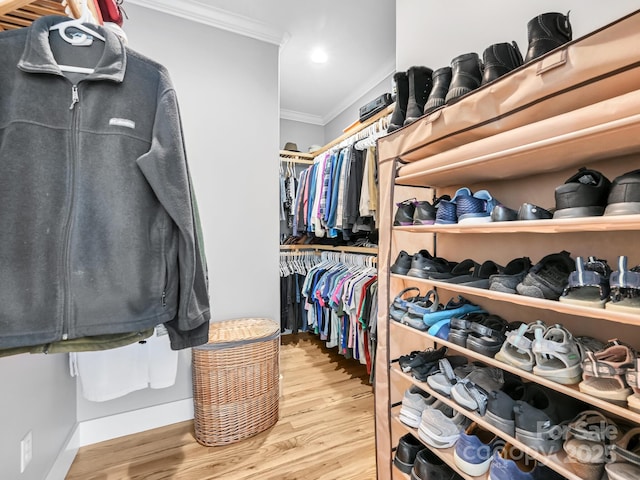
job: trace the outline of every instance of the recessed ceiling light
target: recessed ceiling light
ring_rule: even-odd
[[[311,54],[311,58],[312,62],[320,64],[325,63],[327,62],[328,58],[328,57],[327,53],[323,50],[319,48],[313,50]]]

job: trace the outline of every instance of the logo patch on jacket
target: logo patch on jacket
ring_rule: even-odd
[[[122,118],[118,118],[114,117],[109,120],[109,125],[126,127],[127,128],[135,129],[135,122],[132,120]]]

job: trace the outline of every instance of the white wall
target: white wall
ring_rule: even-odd
[[[369,91],[363,95],[336,117],[324,126],[324,134],[325,132],[324,144],[328,143],[344,134],[345,129],[359,119],[359,108],[364,105],[373,100],[383,93],[392,93],[393,81],[393,77],[391,73],[389,76],[382,80]]]
[[[284,119],[280,118],[280,147],[283,148],[286,142],[292,142],[296,143],[300,152],[308,152],[309,147],[314,144],[321,146],[325,145],[324,126],[307,123]]]
[[[69,376],[68,355],[64,354],[38,355],[23,354],[9,357],[0,358],[0,460],[0,477],[4,479],[43,480],[75,427],[76,411],[75,381]],[[33,446],[33,458],[24,473],[20,474],[20,441],[28,432],[32,430]]]
[[[279,233],[278,210],[278,170],[277,153],[279,149],[278,46],[163,14],[135,5],[127,5],[126,30],[131,48],[163,64],[170,72],[179,100],[188,158],[200,212],[209,271],[212,317],[213,321],[250,316],[264,316],[279,320],[278,246]],[[142,390],[112,401],[99,403],[85,401],[78,391],[78,420],[83,421],[192,397],[192,390],[189,351],[182,351],[180,357],[178,379],[175,386],[160,390]]]
[[[548,12],[558,12],[565,13],[570,10],[570,20],[573,30],[573,38],[577,38],[639,8],[638,0],[621,0],[606,2],[599,0],[540,0],[527,2],[506,0],[485,0],[478,2],[463,0],[431,1],[415,0],[396,0],[396,65],[398,71],[403,71],[414,65],[424,65],[434,69],[451,64],[451,59],[463,53],[474,52],[481,56],[485,48],[495,43],[516,41],[524,57],[528,48],[527,31],[527,22],[538,14]]]

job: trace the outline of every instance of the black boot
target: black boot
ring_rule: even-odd
[[[482,78],[482,64],[477,53],[473,52],[461,55],[453,59],[451,63],[452,71],[452,80],[447,94],[444,102],[449,103],[457,98],[474,90],[480,86]]]
[[[433,71],[430,68],[422,66],[411,66],[407,72],[409,87],[409,95],[405,121],[403,125],[407,125],[413,122],[423,115],[424,106],[431,91],[432,87],[432,75]]]
[[[449,88],[452,76],[452,68],[448,66],[435,70],[432,75],[432,88],[424,108],[424,114],[430,113],[432,111],[445,104],[445,98]]]
[[[389,126],[387,131],[391,132],[396,130],[403,126],[406,114],[407,105],[408,101],[409,89],[408,77],[406,72],[396,72],[394,75],[394,80],[396,87],[396,97],[394,110],[391,117]]]
[[[528,37],[528,49],[525,58],[525,62],[530,61],[548,52],[565,43],[571,41],[572,37],[572,30],[568,13],[566,16],[560,13],[553,12],[541,14],[530,20],[527,25]]]
[[[483,71],[482,85],[490,82],[515,69],[523,64],[523,59],[520,51],[515,41],[511,43],[500,43],[489,46],[483,53],[484,73]]]

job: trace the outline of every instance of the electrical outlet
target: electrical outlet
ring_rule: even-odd
[[[32,431],[29,431],[20,442],[20,472],[23,473],[32,459],[33,452]]]

